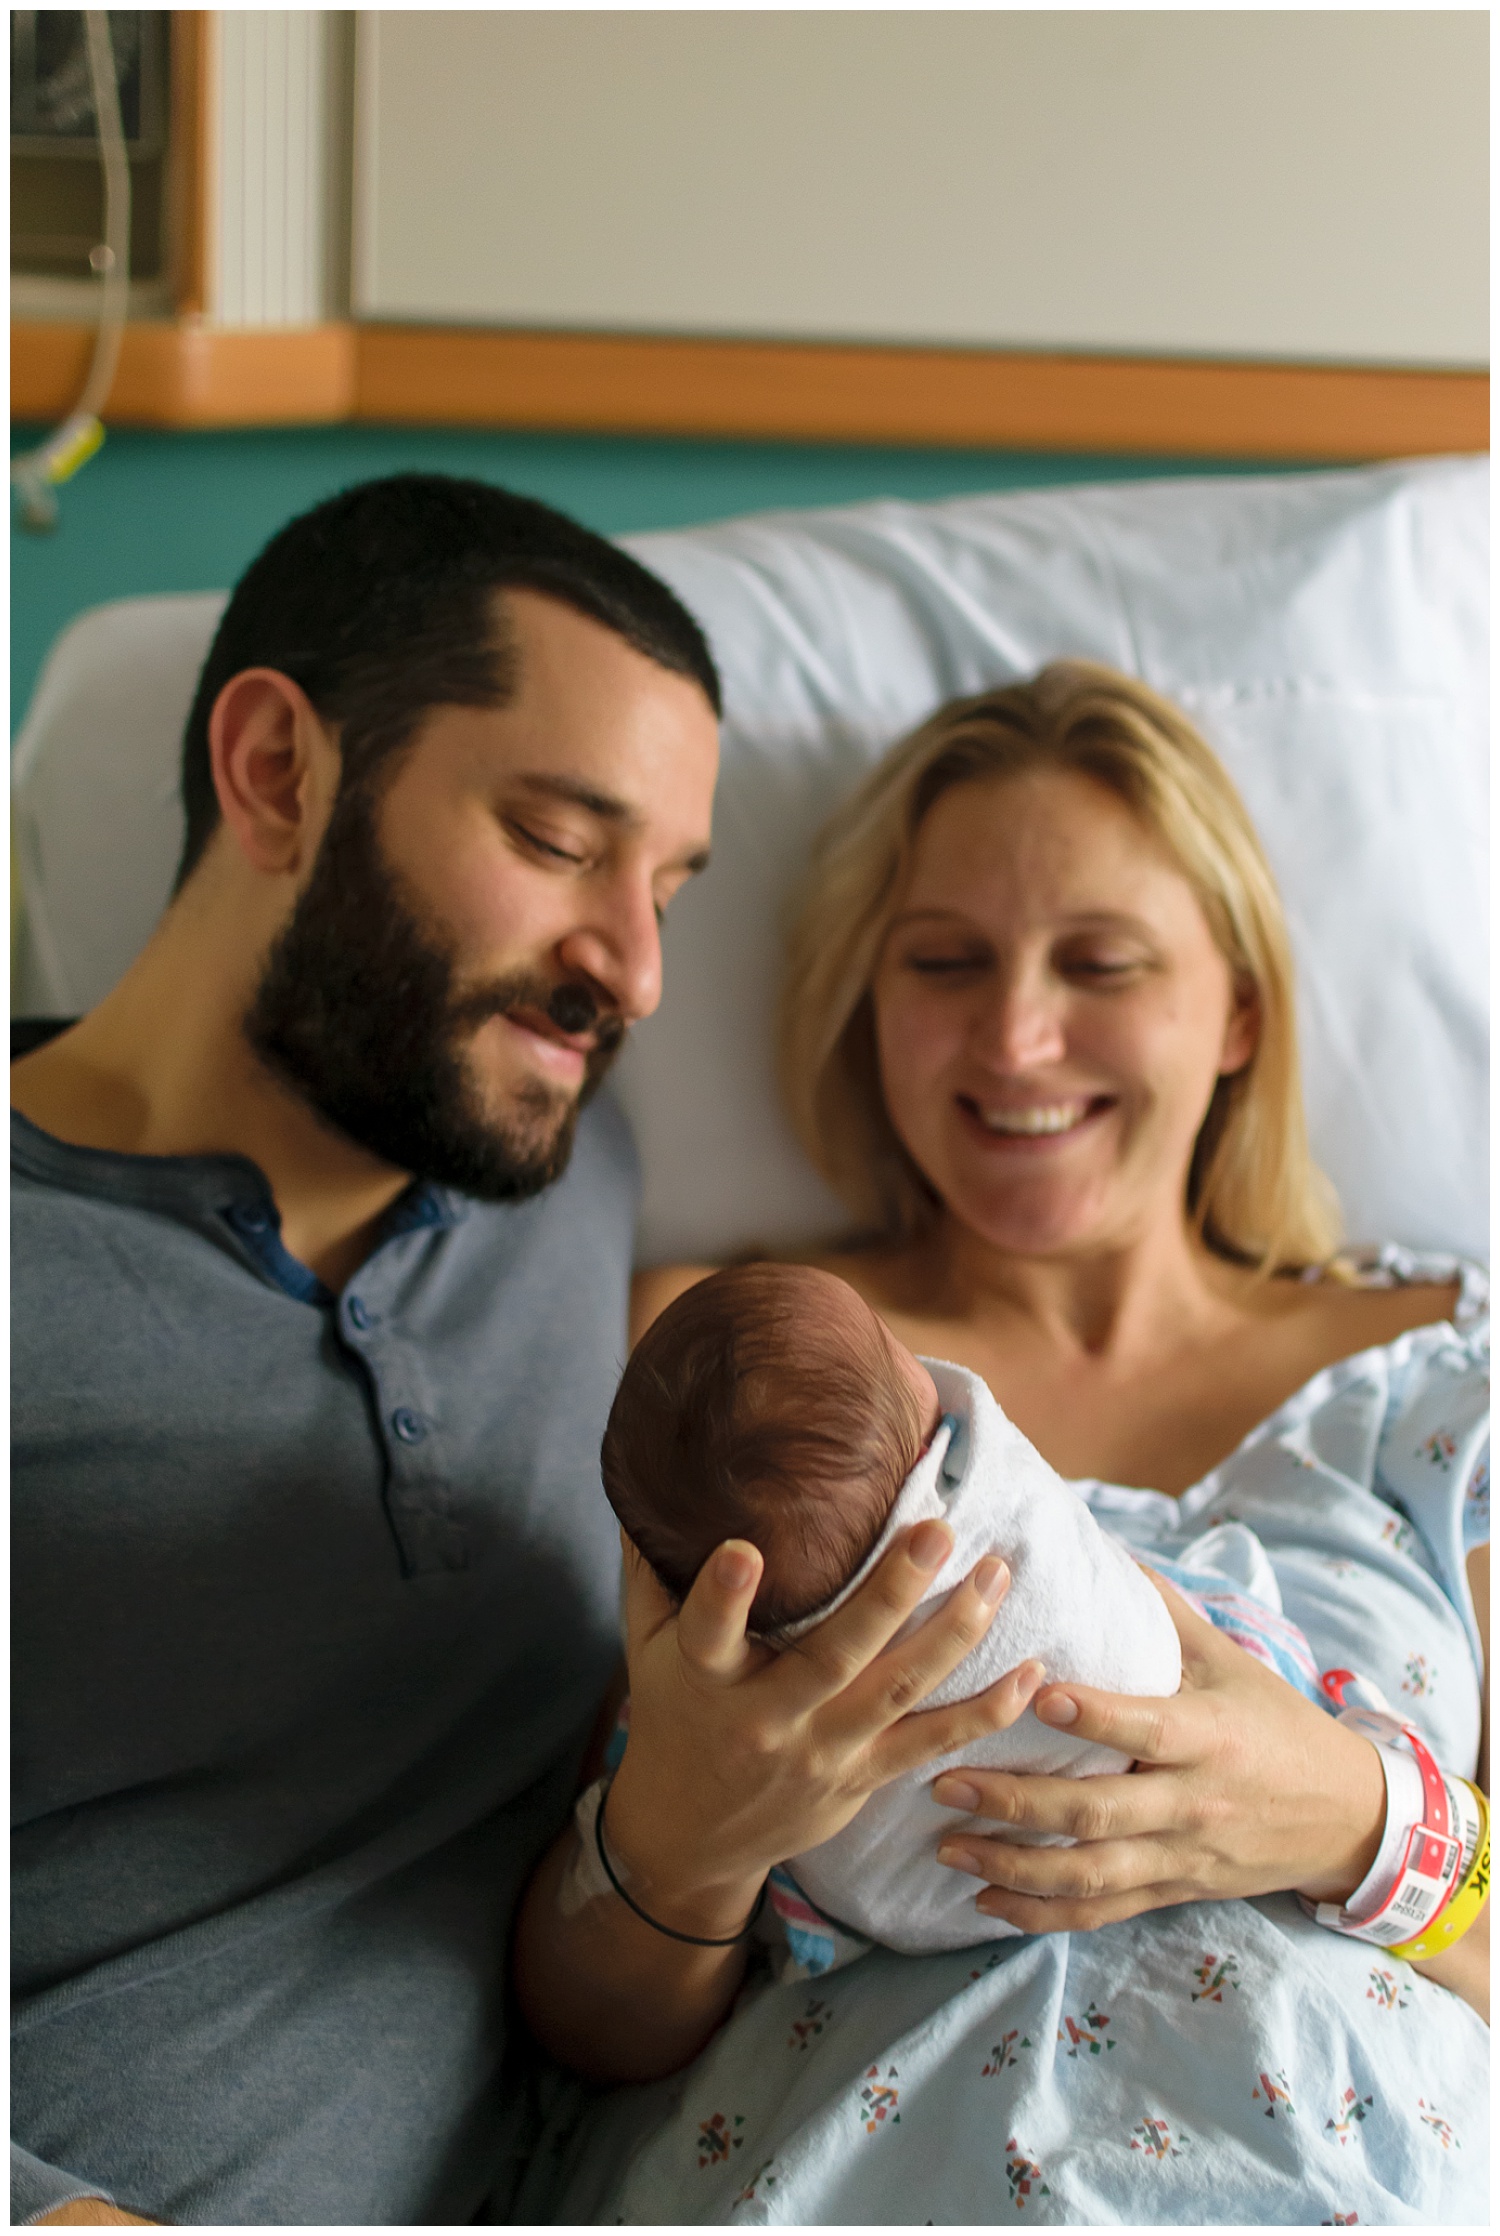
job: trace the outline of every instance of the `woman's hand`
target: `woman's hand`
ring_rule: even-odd
[[[1328,1902],[1348,1898],[1373,1863],[1384,1821],[1384,1777],[1373,1745],[1337,1722],[1197,1615],[1172,1588],[1148,1569],[1178,1628],[1183,1654],[1183,1689],[1172,1699],[1141,1699],[1070,1684],[1042,1685],[1033,1704],[1039,1720],[1136,1757],[1134,1773],[1077,1778],[966,1770],[939,1777],[933,1790],[939,1803],[990,1818],[1026,1833],[1065,1833],[1079,1844],[1065,1848],[1018,1845],[1000,1836],[953,1835],[940,1846],[939,1859],[989,1882],[976,1906],[1028,1933],[1089,1930],[1160,1906],[1294,1889]]]
[[[953,1546],[946,1524],[925,1521],[894,1543],[869,1581],[838,1611],[789,1649],[774,1653],[746,1637],[746,1623],[763,1565],[754,1546],[731,1540],[711,1556],[679,1611],[628,1543],[626,1603],[631,1699],[630,1743],[609,1795],[607,1832],[611,1856],[643,1908],[680,1930],[715,1936],[742,1924],[771,1865],[838,1832],[876,1787],[1021,1716],[1043,1674],[1038,1663],[1025,1664],[973,1699],[918,1715],[909,1714],[984,1636],[1009,1584],[1009,1572],[999,1559],[983,1560],[925,1623],[891,1646]]]

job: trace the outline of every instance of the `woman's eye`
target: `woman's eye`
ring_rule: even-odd
[[[906,968],[921,976],[940,979],[949,979],[968,974],[981,967],[977,959],[963,956],[953,957],[909,957]]]
[[[1142,965],[1134,958],[1078,957],[1065,960],[1061,967],[1067,974],[1097,983],[1121,982],[1136,974]]]

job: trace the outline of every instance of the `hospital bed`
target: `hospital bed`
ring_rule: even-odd
[[[622,1057],[617,1080],[643,1155],[642,1263],[797,1242],[839,1227],[841,1210],[805,1162],[775,1104],[770,1046],[780,916],[819,822],[873,761],[943,698],[1020,678],[1057,655],[1093,657],[1139,675],[1186,708],[1227,763],[1255,818],[1286,899],[1299,975],[1302,1038],[1314,1149],[1340,1191],[1350,1236],[1487,1254],[1486,983],[1487,473],[1484,461],[1460,458],[1349,471],[1134,484],[763,516],[627,540],[701,618],[726,679],[725,749],[711,873],[675,904],[665,929],[665,1000]],[[180,730],[221,597],[129,599],[84,613],[53,647],[14,754],[15,830],[27,913],[13,1007],[22,1014],[74,1015],[104,994],[142,944],[166,898],[181,837],[175,778]]]

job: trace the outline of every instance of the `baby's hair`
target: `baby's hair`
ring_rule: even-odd
[[[647,1330],[627,1366],[610,1415],[601,1455],[604,1488],[626,1534],[679,1601],[714,1548],[731,1536],[756,1544],[766,1565],[750,1614],[750,1628],[767,1636],[813,1612],[835,1593],[868,1555],[923,1444],[923,1411],[879,1319],[845,1285],[809,1268],[763,1262],[721,1270],[679,1296]]]

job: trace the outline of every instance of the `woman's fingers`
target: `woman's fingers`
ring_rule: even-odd
[[[1178,1630],[1183,1656],[1182,1690],[1169,1698],[1126,1695],[1070,1683],[1051,1684],[1040,1689],[1033,1707],[1039,1721],[1072,1737],[1102,1744],[1147,1765],[1185,1764],[1211,1754],[1220,1736],[1218,1715],[1212,1702],[1201,1695],[1270,1682],[1275,1692],[1282,1683],[1245,1653],[1244,1649],[1199,1616],[1170,1585],[1148,1568],[1143,1571],[1161,1594]]]
[[[1103,1839],[1084,1846],[1030,1846],[956,1835],[943,1840],[937,1852],[939,1863],[985,1882],[988,1888],[1001,1892],[1049,1900],[1097,1901],[1161,1883],[1175,1867],[1166,1842],[1148,1838]]]
[[[759,1549],[745,1541],[729,1540],[720,1545],[702,1566],[677,1616],[677,1641],[682,1660],[694,1671],[716,1682],[731,1682],[768,1658],[767,1651],[746,1639],[746,1624],[764,1566]]]
[[[1182,1815],[1183,1799],[1176,1780],[1165,1774],[1152,1777],[1109,1773],[1083,1778],[963,1768],[937,1778],[932,1795],[938,1803],[1031,1835],[1061,1836],[1077,1842],[1138,1838],[1170,1829]],[[979,1829],[955,1827],[952,1837],[979,1849],[991,1844]]]
[[[1103,1745],[1137,1761],[1154,1765],[1180,1762],[1196,1756],[1207,1736],[1202,1705],[1190,1692],[1165,1699],[1112,1693],[1081,1685],[1057,1683],[1041,1687],[1033,1706],[1039,1722],[1080,1739]]]
[[[1243,1651],[1195,1609],[1167,1580],[1142,1561],[1136,1563],[1164,1601],[1177,1629],[1183,1657],[1183,1684],[1189,1688],[1203,1684],[1217,1666],[1236,1667],[1234,1657]]]

